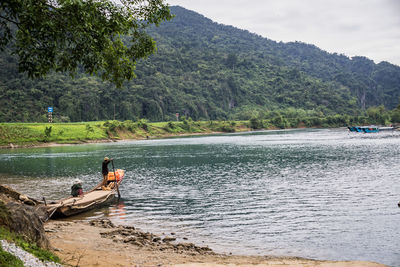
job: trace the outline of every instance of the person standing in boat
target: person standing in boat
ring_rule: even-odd
[[[106,157],[105,157],[103,162],[102,165],[103,182],[102,185],[107,186],[108,174],[109,173],[108,168],[108,164],[113,160]]]

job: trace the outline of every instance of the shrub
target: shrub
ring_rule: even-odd
[[[284,129],[288,127],[289,125],[289,124],[286,118],[282,116],[280,116],[280,115],[272,119],[272,124],[276,126],[277,128]]]
[[[137,123],[138,127],[142,128],[143,130],[148,131],[149,129],[148,121],[145,119],[140,119]]]
[[[134,133],[137,127],[137,125],[135,125],[135,123],[131,120],[127,120],[123,122],[123,127],[129,131],[133,132]]]
[[[181,128],[189,132],[191,132],[191,120],[187,120],[187,119],[183,117],[182,119],[182,123]]]
[[[169,121],[164,128],[165,131],[172,133],[176,132],[178,129],[177,125],[176,125],[171,121]]]
[[[175,128],[175,124],[171,121],[169,123],[168,121],[168,126],[170,129],[174,129]]]
[[[85,127],[86,133],[86,137],[87,139],[90,133],[94,133],[94,129],[90,124],[86,124]]]
[[[52,130],[52,126],[47,127],[46,125],[44,132],[44,142],[46,142],[50,139]]]
[[[111,120],[113,121],[107,121],[102,125],[105,127],[110,131],[115,132],[115,131],[117,128],[121,128],[121,124],[120,122],[116,120]]]
[[[262,129],[263,127],[263,123],[261,119],[254,117],[250,119],[250,128],[253,129]]]
[[[222,132],[231,132],[229,133],[235,132],[235,127],[230,124],[223,124],[220,129]]]

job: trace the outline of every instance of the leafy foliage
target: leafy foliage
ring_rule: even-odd
[[[161,21],[171,19],[168,6],[164,4],[162,0],[124,0],[119,4],[112,0],[79,1],[57,0],[5,0],[0,2],[0,49],[4,49],[7,44],[12,43],[18,58],[18,66],[20,71],[27,72],[30,77],[41,77],[52,71],[75,73],[78,68],[89,74],[97,74],[104,79],[111,81],[120,86],[124,80],[134,78],[135,61],[151,54],[155,51],[155,44],[152,38],[145,32],[145,28],[152,24],[158,25]]]
[[[50,138],[52,130],[52,126],[47,127],[47,125],[44,131],[45,140],[44,138],[45,142],[46,141]]]

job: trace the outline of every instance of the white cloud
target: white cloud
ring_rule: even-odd
[[[400,65],[400,0],[278,0],[196,0],[166,0],[171,5],[179,5],[199,13],[217,22],[248,30],[273,40],[286,42],[291,41],[300,41],[316,45],[324,50],[350,56],[366,56],[378,63],[383,60]]]

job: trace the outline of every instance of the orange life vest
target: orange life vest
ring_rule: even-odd
[[[124,174],[124,170],[120,169],[118,169],[115,171],[116,174],[113,173],[115,172],[109,172],[108,174],[108,178],[106,179],[109,181],[113,181],[117,180],[118,182],[123,178]]]

